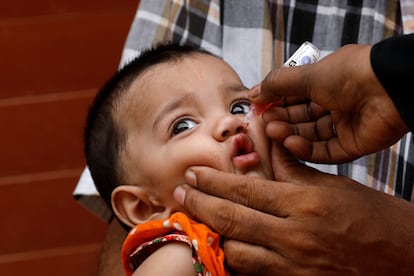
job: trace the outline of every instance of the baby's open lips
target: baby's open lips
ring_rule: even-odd
[[[257,166],[260,162],[260,158],[257,152],[255,152],[253,142],[248,135],[244,133],[240,133],[233,137],[233,146],[232,161],[234,168],[242,172],[246,172],[247,169]]]
[[[241,134],[238,134],[234,137],[232,157],[244,155],[248,154],[254,151],[254,146],[252,141],[248,135],[244,133],[239,133]]]

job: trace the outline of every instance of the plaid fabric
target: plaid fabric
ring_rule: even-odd
[[[310,41],[321,50],[322,58],[341,46],[349,43],[372,44],[390,36],[402,33],[401,11],[399,1],[373,0],[366,1],[314,0],[259,0],[255,1],[247,0],[141,0],[139,7],[127,38],[120,65],[121,66],[139,54],[142,49],[162,41],[170,40],[202,47],[221,57],[233,67],[240,76],[246,86],[250,87],[259,82],[272,68],[281,66],[286,59],[305,41]],[[342,165],[310,165],[327,172],[345,175],[376,189],[410,200],[412,191],[414,154],[410,133],[395,145],[379,153],[363,157],[351,163]],[[87,185],[92,185],[91,179]]]
[[[414,1],[412,0],[400,0],[401,6],[402,17],[404,34],[409,34],[414,32]]]

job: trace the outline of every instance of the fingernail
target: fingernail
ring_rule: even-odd
[[[191,169],[187,169],[185,173],[185,177],[188,183],[189,184],[195,187],[197,187],[197,181],[195,173]]]
[[[258,83],[249,90],[249,98],[257,98],[255,97],[259,96],[260,92],[260,87],[261,83]]]
[[[174,199],[179,203],[182,205],[184,205],[184,203],[186,195],[186,190],[181,186],[177,186],[174,191],[173,194]]]

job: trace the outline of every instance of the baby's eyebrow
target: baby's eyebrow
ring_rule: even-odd
[[[247,88],[247,87],[241,84],[233,84],[235,85],[230,85],[229,84],[228,89],[231,90],[238,92],[244,92],[250,89]]]
[[[172,101],[170,102],[163,108],[155,119],[153,125],[153,129],[154,129],[161,119],[167,114],[181,106],[190,102],[194,101],[195,95],[194,97],[194,92],[189,92],[178,97]]]

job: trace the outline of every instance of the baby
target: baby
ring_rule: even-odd
[[[185,215],[185,210],[172,198],[175,186],[186,183],[184,176],[186,169],[196,165],[209,166],[222,171],[273,179],[269,147],[269,141],[265,134],[264,125],[260,118],[252,117],[247,128],[242,119],[249,110],[250,103],[247,99],[248,90],[242,83],[235,71],[225,62],[206,51],[167,42],[146,51],[115,74],[99,92],[89,113],[85,134],[85,151],[88,165],[97,189],[107,204],[111,206],[117,218],[127,227],[132,229],[125,241],[122,251],[123,265],[127,275],[164,275],[166,271],[171,275],[226,275],[223,252],[219,245],[219,236],[204,225]]]

